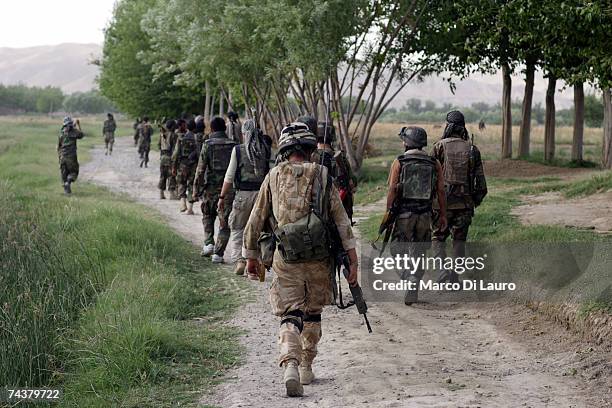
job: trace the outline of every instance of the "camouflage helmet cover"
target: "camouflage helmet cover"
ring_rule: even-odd
[[[296,122],[299,122],[305,124],[313,135],[317,135],[317,122],[315,118],[309,115],[305,115],[297,118]]]
[[[427,133],[423,128],[414,126],[407,127],[402,127],[399,134],[405,145],[410,148],[419,148],[427,146]]]
[[[312,149],[316,147],[317,143],[316,137],[305,123],[299,122],[293,122],[282,129],[278,144],[279,153],[283,153],[288,149],[292,147],[297,147],[301,150],[306,149]]]
[[[69,116],[65,116],[63,120],[63,127],[66,127],[73,126],[73,121],[71,117]]]

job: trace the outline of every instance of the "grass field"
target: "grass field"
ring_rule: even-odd
[[[79,407],[195,405],[203,389],[214,381],[222,370],[236,363],[239,353],[235,331],[217,323],[225,319],[238,303],[238,299],[225,285],[227,274],[200,257],[194,247],[172,231],[151,211],[95,186],[79,183],[72,197],[63,197],[55,151],[60,119],[28,118],[0,118],[0,230],[1,246],[0,283],[0,384],[26,387],[60,387],[65,393],[61,406]],[[101,120],[86,118],[81,121],[86,137],[79,143],[79,161],[86,161],[88,148],[101,142]],[[132,135],[131,123],[120,122],[118,135]]]

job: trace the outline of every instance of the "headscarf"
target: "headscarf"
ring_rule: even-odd
[[[459,111],[452,111],[447,114],[446,122],[447,122],[443,135],[443,139],[450,137],[454,134],[464,139],[468,140],[468,133],[465,127],[465,119],[463,114]]]
[[[271,146],[267,143],[263,134],[256,126],[254,119],[247,119],[242,126],[242,132],[244,139],[245,147],[247,158],[254,168],[255,175],[265,175],[269,168],[269,161],[271,154]]]

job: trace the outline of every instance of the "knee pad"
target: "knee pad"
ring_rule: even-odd
[[[321,322],[321,314],[309,314],[305,316],[303,320],[305,322]]]
[[[300,333],[302,332],[303,328],[303,312],[299,310],[294,310],[296,311],[291,311],[286,314],[286,315],[282,317],[281,322],[281,326],[284,324],[291,323],[295,325],[298,329]]]

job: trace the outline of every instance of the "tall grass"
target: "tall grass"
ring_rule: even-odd
[[[227,273],[199,257],[193,246],[168,228],[158,216],[147,209],[94,186],[77,182],[72,197],[62,196],[55,152],[57,124],[43,120],[39,122],[0,123],[0,142],[5,141],[6,150],[0,154],[0,237],[0,285],[0,384],[19,386],[55,386],[65,390],[62,405],[79,407],[195,405],[201,389],[213,381],[223,369],[235,363],[239,353],[233,329],[211,324],[224,318],[239,302]],[[102,141],[97,134],[99,122],[84,123],[85,138],[79,146],[79,158],[82,162],[89,147]]]

